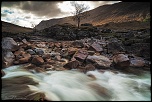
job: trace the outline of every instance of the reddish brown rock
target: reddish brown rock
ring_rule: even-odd
[[[119,68],[117,69],[124,68],[128,68],[130,65],[130,61],[127,55],[123,54],[118,54],[113,56],[113,60],[115,68]]]
[[[84,45],[82,41],[75,41],[73,42],[72,43],[73,47],[81,48],[85,46]]]
[[[104,51],[103,50],[102,46],[97,43],[93,43],[90,47],[90,49],[92,49],[98,52]]]
[[[22,64],[26,63],[30,60],[28,59],[30,58],[27,57],[19,59],[19,63]]]
[[[80,50],[76,52],[74,56],[75,59],[81,62],[83,62],[86,58],[88,56],[88,52],[85,50]]]
[[[80,64],[80,62],[76,60],[74,61],[72,61],[64,65],[63,67],[69,69],[77,68]]]
[[[51,55],[48,53],[44,54],[42,57],[44,60],[47,59],[51,58]]]
[[[32,63],[36,65],[40,65],[44,63],[44,61],[42,57],[35,57],[32,59]]]

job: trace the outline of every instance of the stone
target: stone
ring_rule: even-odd
[[[95,69],[95,68],[92,64],[88,64],[85,66],[86,72],[89,71],[94,71]]]
[[[50,48],[53,48],[54,46],[54,42],[51,42],[48,44]]]
[[[56,71],[63,71],[68,69],[64,68],[60,67],[62,68],[55,68]]]
[[[5,37],[3,38],[2,39],[2,49],[4,50],[15,51],[19,49],[19,47],[17,43],[12,39],[14,38],[9,37]]]
[[[118,54],[113,56],[113,60],[115,68],[121,69],[122,68],[128,68],[130,65],[130,61],[127,55],[123,54]]]
[[[26,39],[24,39],[21,41],[25,44],[27,44],[28,43]]]
[[[55,44],[54,42],[54,46],[58,48],[61,47],[61,43],[60,42],[56,42]]]
[[[124,52],[125,50],[125,49],[122,43],[120,42],[116,39],[110,39],[112,40],[108,42],[110,43],[107,44],[108,53],[110,53],[114,54],[118,52]]]
[[[68,53],[69,57],[70,55],[74,55],[78,50],[77,48],[69,47],[68,49]]]
[[[44,51],[41,49],[36,49],[38,48],[34,49],[34,51],[37,53],[35,54],[42,55],[44,54]]]
[[[44,63],[44,61],[42,57],[35,57],[32,59],[32,63],[36,65],[40,65]]]
[[[3,51],[2,49],[2,67],[4,68],[8,67],[12,65],[15,58],[14,54],[10,51]]]
[[[71,61],[64,65],[63,67],[67,69],[76,69],[80,64],[80,62],[76,60],[75,61]]]
[[[27,49],[29,50],[25,50],[30,54],[32,55],[36,54],[32,49]]]
[[[30,58],[27,57],[19,59],[19,63],[22,64],[26,63],[30,60],[28,59]]]
[[[75,53],[74,57],[75,59],[81,62],[83,62],[86,58],[88,56],[88,52],[85,50],[79,50]]]
[[[97,43],[93,43],[90,47],[90,49],[92,49],[98,52],[104,51],[103,50],[102,46]]]
[[[95,64],[94,65],[95,67],[99,69],[106,68],[110,68],[111,64],[112,64],[108,57],[106,57],[102,55],[96,56],[98,55],[92,55],[94,56],[88,55],[87,59],[86,57],[86,62],[89,63]]]
[[[64,56],[62,57],[68,56],[68,49],[64,48],[60,51],[61,56]]]
[[[88,55],[94,55],[95,53],[95,51],[88,51]]]
[[[46,53],[41,57],[45,60],[46,59],[52,58],[51,57],[50,53]]]
[[[72,43],[73,47],[81,48],[85,46],[84,45],[82,41],[75,41]]]
[[[2,69],[1,71],[2,77],[6,74],[5,73]]]
[[[134,59],[130,59],[130,66],[133,67],[144,67],[145,63],[145,61],[144,60]]]

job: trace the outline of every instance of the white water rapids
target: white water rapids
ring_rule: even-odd
[[[27,85],[30,89],[31,90],[35,92],[40,92],[45,94],[45,98],[46,100],[59,101],[150,101],[151,99],[151,77],[150,73],[146,73],[141,76],[138,76],[129,74],[125,74],[118,72],[119,73],[114,73],[110,71],[101,72],[95,71],[90,71],[85,74],[79,72],[73,71],[48,71],[45,73],[33,73],[23,70],[18,66],[11,66],[11,67],[3,69],[3,71],[7,74],[1,78],[2,80],[2,85],[4,80],[15,77],[19,78],[22,76],[26,76],[33,79],[35,81],[39,83],[36,85],[31,85],[29,82]],[[3,84],[2,90],[2,100],[7,100],[8,96],[6,98],[6,94],[10,96],[12,92],[18,91],[9,87],[11,87],[11,83],[15,80],[11,80],[4,84],[10,84],[10,86],[4,85]],[[89,77],[87,75],[91,75],[95,76],[95,78]],[[10,88],[9,90],[4,90],[8,88]],[[18,88],[17,84],[15,84]]]

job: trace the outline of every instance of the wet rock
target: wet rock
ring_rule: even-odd
[[[91,64],[88,64],[85,66],[86,72],[88,71],[92,71],[95,70],[95,67]]]
[[[2,69],[1,71],[2,77],[6,74],[5,73]]]
[[[32,59],[32,63],[36,65],[40,65],[44,63],[44,61],[42,57],[35,57]]]
[[[34,51],[37,53],[35,54],[42,55],[44,54],[44,51],[41,49],[36,49],[38,48],[34,49]]]
[[[97,43],[93,43],[90,47],[90,49],[92,49],[98,52],[104,51],[103,50],[102,46]]]
[[[60,67],[62,68],[55,68],[56,71],[63,71],[68,69],[64,68]]]
[[[13,64],[16,65],[20,64],[18,60],[16,61],[14,61]]]
[[[88,52],[85,50],[79,50],[75,53],[74,57],[75,59],[81,62],[83,62],[86,58],[88,56]]]
[[[95,67],[99,69],[102,68],[110,68],[111,63],[112,64],[110,60],[108,60],[110,59],[106,57],[101,55],[97,56],[97,55],[90,56],[90,54],[86,59],[87,64],[88,63],[90,63],[94,64]]]
[[[3,38],[2,39],[2,49],[4,50],[15,51],[19,49],[19,47],[17,43],[13,40],[14,39],[9,37],[5,37]]]
[[[118,54],[113,56],[113,60],[115,68],[121,69],[122,68],[128,68],[130,65],[130,61],[127,55],[122,54]]]
[[[64,65],[63,67],[67,69],[76,69],[80,64],[80,62],[76,60],[75,61],[71,61]]]
[[[12,65],[15,58],[14,54],[10,51],[2,51],[2,67],[4,68],[8,67]]]

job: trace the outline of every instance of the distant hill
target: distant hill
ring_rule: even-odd
[[[117,3],[109,5],[104,5],[96,8],[92,10],[86,12],[89,12],[90,16],[83,20],[82,21],[81,23],[92,23],[94,25],[101,25],[106,24],[111,22],[118,23],[123,22],[138,21],[142,21],[148,17],[150,16],[150,2],[121,2]],[[51,26],[57,24],[61,24],[66,23],[77,24],[70,18],[72,17],[63,17],[65,18],[53,19],[42,21],[36,26],[36,29],[40,30]]]
[[[31,32],[34,31],[30,28],[23,27],[13,24],[7,22],[1,21],[2,25],[2,32],[6,32],[15,33],[22,33]]]

